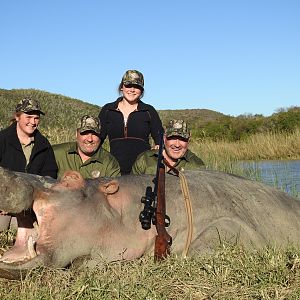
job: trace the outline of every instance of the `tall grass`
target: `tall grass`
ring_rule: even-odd
[[[292,133],[271,133],[269,132],[252,135],[246,139],[235,142],[231,142],[223,140],[216,141],[208,139],[191,139],[190,149],[200,156],[210,168],[219,169],[223,166],[228,166],[228,163],[243,160],[281,159],[300,159],[300,127]],[[75,126],[67,127],[62,125],[61,127],[46,127],[41,129],[41,131],[49,140],[51,144],[55,144],[74,140],[76,130]]]
[[[209,168],[231,172],[233,167],[237,161],[246,160],[278,159],[299,159],[300,155],[300,128],[291,133],[269,133],[269,132],[252,135],[247,139],[235,142],[204,140],[194,140],[191,144],[191,149],[201,157]]]
[[[57,144],[65,142],[75,141],[76,127],[75,129],[75,125],[74,128],[67,128],[51,127],[53,128],[48,127],[43,130],[41,130],[44,135],[48,138],[49,142],[53,145],[53,144]]]
[[[259,181],[263,181],[261,171],[255,163],[252,167],[245,168],[237,162],[248,160],[270,160],[293,159],[300,159],[300,128],[291,133],[271,133],[267,132],[253,135],[246,139],[236,142],[205,140],[193,140],[189,147],[203,159],[208,169],[218,170],[240,175]],[[285,184],[278,179],[275,171],[269,176],[274,178],[273,182],[266,182],[269,184],[288,193],[293,196],[300,198],[300,194],[296,187],[292,183],[288,183],[290,186],[282,186]]]

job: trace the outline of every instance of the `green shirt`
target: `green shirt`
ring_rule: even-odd
[[[136,175],[143,174],[156,175],[157,164],[158,150],[149,150],[140,154],[137,158],[132,167],[131,173]],[[204,162],[190,150],[187,150],[184,156],[177,161],[174,167],[180,171],[187,170],[199,169],[204,167]]]
[[[58,168],[58,178],[62,176],[65,171],[71,170],[78,171],[85,179],[89,178],[102,177],[115,177],[120,176],[120,169],[119,164],[115,157],[106,150],[101,147],[87,161],[83,162],[77,150],[77,146],[76,142],[68,142],[66,143],[58,144],[53,146],[54,153]]]

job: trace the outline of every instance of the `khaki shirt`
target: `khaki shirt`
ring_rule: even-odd
[[[77,150],[77,146],[76,142],[69,142],[65,143],[59,144],[53,146],[56,162],[58,167],[58,179],[65,173],[63,172],[71,170],[78,171],[85,179],[89,178],[102,177],[116,177],[121,175],[120,171],[120,167],[118,162],[115,157],[106,150],[101,147],[87,161],[83,162]]]
[[[21,143],[21,146],[26,159],[26,166],[27,166],[30,160],[30,158],[34,144],[34,137],[32,137],[29,144],[25,144]]]
[[[157,166],[158,150],[149,150],[140,154],[133,165],[131,173],[136,175],[143,174],[156,175]],[[177,161],[174,167],[180,171],[186,170],[203,169],[205,165],[203,161],[191,151],[187,150],[184,156]],[[170,173],[173,171],[169,170],[168,172]]]

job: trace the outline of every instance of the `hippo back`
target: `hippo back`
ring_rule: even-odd
[[[246,179],[242,177],[221,172],[207,171],[187,171],[183,173],[187,183],[191,201],[193,225],[193,235],[190,248],[200,250],[206,250],[223,240],[238,241],[244,244],[260,247],[269,244],[286,245],[290,242],[300,246],[300,201],[280,191],[270,187],[262,183]],[[188,220],[179,178],[169,175],[166,180],[167,212],[171,219],[170,232],[174,240],[173,246],[175,251],[181,251],[183,242],[185,246],[188,227]]]

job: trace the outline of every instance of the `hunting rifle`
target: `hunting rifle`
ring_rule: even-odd
[[[156,226],[157,234],[155,241],[154,257],[155,261],[161,260],[167,257],[170,253],[170,247],[172,244],[172,238],[165,229],[170,225],[170,218],[166,214],[165,187],[165,168],[163,154],[162,154],[164,146],[163,141],[163,132],[160,133],[159,150],[158,155],[156,175],[153,180],[154,186],[153,192],[151,186],[147,186],[145,196],[142,197],[141,202],[144,203],[144,209],[140,214],[139,219],[144,230],[147,230],[151,228],[151,223]]]

